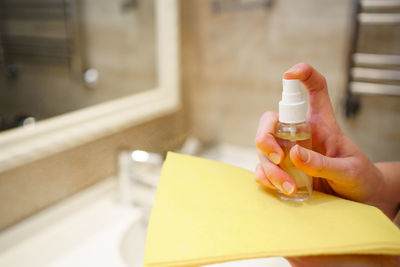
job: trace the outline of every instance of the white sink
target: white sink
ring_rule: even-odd
[[[117,267],[127,267],[121,256],[120,244],[131,225],[139,221],[141,214],[139,209],[118,204],[114,198],[115,186],[114,180],[108,179],[47,209],[0,233],[0,266],[15,267],[62,267],[66,266],[83,267],[91,266],[102,267],[110,266]]]
[[[146,235],[147,231],[147,226],[141,221],[132,224],[128,230],[124,234],[119,243],[121,256],[124,261],[128,267],[143,267],[143,260],[145,248]]]

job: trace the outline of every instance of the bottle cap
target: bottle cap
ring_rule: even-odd
[[[303,99],[302,94],[300,90],[300,81],[296,79],[286,80],[287,79],[282,79],[283,84],[282,99],[279,103],[279,121],[285,123],[296,123],[305,122],[306,118],[306,113],[307,107],[305,102]]]

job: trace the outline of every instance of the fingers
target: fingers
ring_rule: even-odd
[[[296,193],[297,189],[296,184],[292,178],[284,171],[278,166],[271,162],[261,150],[257,150],[258,156],[260,160],[260,164],[256,169],[255,177],[257,182],[262,184],[272,189],[279,189],[283,193],[287,195],[292,195]]]
[[[319,153],[302,147],[296,144],[290,151],[290,157],[295,166],[307,174],[311,176],[324,178],[337,183],[346,183],[348,179],[354,175],[355,166],[352,165],[352,161],[348,158],[333,158],[325,156]]]
[[[326,80],[323,75],[316,71],[313,67],[306,63],[299,63],[290,68],[288,71],[283,74],[283,79],[298,79],[304,84],[307,89],[309,93],[310,113],[317,113],[324,116],[329,116],[330,118],[334,117],[333,109],[330,100],[327,88]]]
[[[326,90],[327,88],[326,81],[323,75],[317,71],[310,65],[306,63],[298,63],[290,68],[288,71],[283,74],[283,79],[299,79],[306,87],[308,91],[314,93]]]
[[[255,172],[255,178],[256,182],[265,186],[266,186],[271,189],[277,190],[277,188],[270,182],[266,176],[262,166],[259,162],[259,164],[257,164]]]
[[[293,195],[297,189],[294,180],[284,171],[277,165],[284,159],[284,153],[282,149],[276,141],[273,135],[278,119],[278,115],[273,112],[267,112],[261,117],[255,140],[256,145],[258,149],[257,151],[260,162],[255,171],[255,177],[257,182],[275,190],[279,189],[283,193],[287,195]]]
[[[278,144],[275,139],[273,135],[276,125],[278,121],[278,114],[273,112],[267,112],[262,115],[259,124],[258,129],[256,134],[255,143],[258,149],[262,151],[273,163],[278,164],[283,160],[284,154],[282,148]]]

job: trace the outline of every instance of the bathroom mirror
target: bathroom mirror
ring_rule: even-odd
[[[0,16],[0,69],[0,131],[23,125],[122,97],[146,90],[154,89],[157,85],[156,68],[157,55],[156,48],[155,0],[118,0],[114,1],[102,0],[37,0],[33,1],[9,0],[2,0]]]
[[[76,84],[84,84],[84,88],[80,95],[92,95],[90,100],[82,100],[78,95],[73,103],[88,102],[81,106],[77,105],[78,109],[72,109],[65,112],[56,112],[56,116],[41,120],[35,123],[28,123],[24,126],[0,132],[0,171],[4,171],[42,158],[128,128],[138,124],[172,112],[179,108],[178,31],[178,7],[177,0],[167,0],[139,1],[131,0],[109,1],[104,0],[104,6],[93,0],[84,0],[86,8],[81,9],[88,26],[85,31],[98,34],[91,37],[86,35],[88,40],[79,40],[79,44],[87,44],[77,50],[81,55],[71,57],[70,76],[75,78]],[[62,96],[52,102],[50,98],[42,97],[42,107],[47,100],[57,107],[63,105],[68,99]],[[140,24],[149,31],[145,34],[134,30],[130,23]],[[149,11],[149,17],[135,9],[140,5]],[[59,1],[42,1],[55,7]],[[82,90],[79,86],[72,86],[66,91]],[[48,90],[57,91],[59,87],[52,85]],[[107,51],[107,55],[95,56],[103,51]],[[71,30],[82,31],[71,24]],[[117,12],[122,12],[122,17],[114,17]],[[115,49],[114,43],[120,42],[119,48]],[[9,66],[11,76],[15,70]],[[58,64],[52,71],[57,72]],[[98,6],[88,9],[88,5]],[[70,42],[76,46],[75,39]],[[13,1],[9,1],[15,9]],[[49,26],[48,31],[54,29]],[[55,16],[54,11],[50,16]],[[136,16],[131,15],[136,11]],[[153,21],[148,20],[153,16]],[[25,105],[30,105],[28,100]],[[153,26],[154,32],[150,32]],[[26,90],[28,95],[32,93]]]

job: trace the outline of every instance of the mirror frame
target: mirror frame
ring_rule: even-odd
[[[123,130],[139,124],[177,111],[181,105],[179,83],[179,65],[178,0],[155,0],[156,37],[157,71],[158,87],[115,100],[110,101],[40,121],[31,128],[16,128],[0,133],[0,172],[8,170],[26,164],[81,145],[86,143]]]

